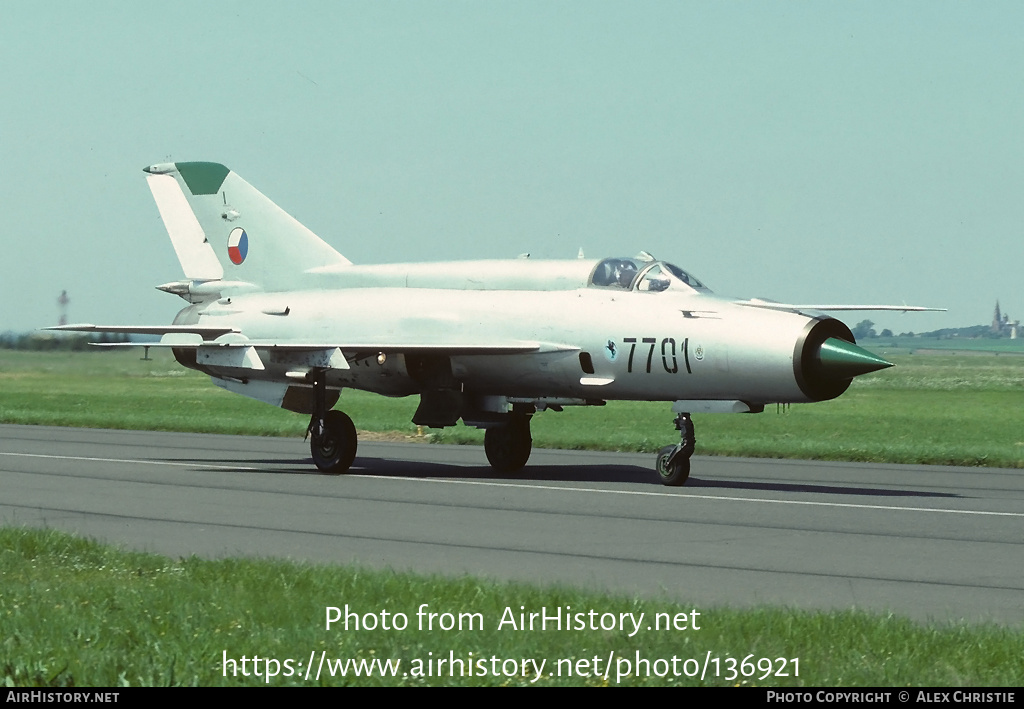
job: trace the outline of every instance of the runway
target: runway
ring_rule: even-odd
[[[943,622],[962,620],[1024,626],[1024,470],[695,457],[688,486],[665,489],[655,478],[652,455],[535,450],[528,468],[516,478],[494,476],[480,447],[361,442],[353,472],[336,478],[317,474],[302,440],[0,425],[0,523],[63,529],[128,547],[172,555],[281,557],[574,586],[683,601],[696,607],[778,605],[814,609],[863,609]]]

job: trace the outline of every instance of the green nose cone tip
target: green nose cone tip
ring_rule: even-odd
[[[852,343],[835,338],[828,338],[820,347],[818,355],[821,371],[825,376],[835,379],[847,379],[893,366],[893,364]]]

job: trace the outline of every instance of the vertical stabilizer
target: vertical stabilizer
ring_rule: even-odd
[[[147,180],[186,276],[191,279],[209,280],[214,279],[248,282],[268,290],[282,290],[301,286],[302,274],[312,268],[350,264],[348,260],[240,177],[221,164],[204,162],[180,162],[153,165],[144,169],[149,175]]]

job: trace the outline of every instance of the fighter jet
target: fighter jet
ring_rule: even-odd
[[[822,313],[831,310],[928,310],[921,307],[793,304],[719,297],[685,269],[642,252],[634,257],[557,260],[517,259],[356,266],[228,168],[210,161],[154,164],[143,169],[185,277],[157,287],[188,302],[169,326],[70,325],[53,329],[159,335],[158,347],[169,347],[181,366],[207,373],[219,387],[308,416],[312,460],[323,473],[346,473],[356,457],[357,435],[351,418],[334,407],[343,388],[354,388],[393,397],[420,396],[413,423],[431,428],[464,424],[485,430],[486,459],[499,474],[514,474],[526,465],[532,449],[531,418],[539,412],[625,400],[670,402],[680,441],[659,451],[655,466],[663,484],[677,486],[686,482],[695,443],[692,413],[757,413],[771,403],[816,402],[838,397],[854,378],[892,365],[857,345],[848,326]]]

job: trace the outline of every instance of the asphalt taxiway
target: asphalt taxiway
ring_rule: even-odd
[[[355,465],[349,475],[333,477],[316,473],[302,440],[0,425],[0,524],[63,529],[123,546],[171,555],[282,557],[575,586],[684,601],[697,607],[777,605],[815,609],[862,609],[936,621],[1024,625],[1024,470],[695,457],[690,480],[682,489],[661,487],[652,468],[653,455],[535,450],[527,469],[514,478],[493,475],[480,447],[361,442]]]

